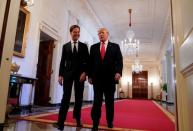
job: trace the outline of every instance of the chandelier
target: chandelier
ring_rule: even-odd
[[[132,9],[130,9],[128,10],[129,14],[129,28],[126,34],[126,39],[122,41],[122,45],[124,46],[124,49],[126,53],[131,55],[135,55],[134,64],[132,64],[131,69],[132,67],[132,72],[138,73],[142,72],[143,68],[143,67],[139,62],[138,56],[139,54],[139,44],[140,44],[139,40],[135,39],[134,40],[135,34],[131,26],[131,17]]]
[[[129,28],[126,34],[126,39],[121,42],[124,47],[124,52],[128,53],[126,54],[132,54],[130,55],[134,54],[138,54],[139,50],[139,42],[140,44],[139,40],[135,39],[133,39],[135,36],[135,34],[131,26],[131,17],[132,9],[130,9],[128,10],[129,14]]]
[[[123,44],[125,48],[124,47],[124,52],[126,52],[126,54],[131,54],[129,55],[137,54],[139,51],[139,40],[134,39],[133,42],[130,38],[129,40],[125,39],[126,40],[122,41],[122,45]]]
[[[143,68],[143,66],[139,63],[139,59],[136,58],[133,65],[132,66],[132,72],[138,73],[142,72]]]

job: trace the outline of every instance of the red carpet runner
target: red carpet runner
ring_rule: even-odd
[[[158,106],[153,102],[149,100],[121,100],[115,102],[115,110],[114,123],[114,127],[120,130],[131,129],[141,130],[158,131],[175,131],[175,124]],[[23,119],[38,121],[47,122],[51,122],[56,121],[58,116],[55,112],[54,114],[50,114],[42,116],[30,116],[33,117],[31,120],[29,116]],[[88,127],[92,127],[92,121],[90,117],[90,114],[91,108],[89,107],[87,108],[82,109],[82,123],[84,124],[91,125]],[[105,106],[103,104],[102,109],[102,116],[100,122],[100,126],[106,126]],[[75,123],[72,116],[72,111],[69,111],[66,122],[70,122]]]

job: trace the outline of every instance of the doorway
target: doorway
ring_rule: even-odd
[[[35,105],[44,106],[48,105],[50,100],[51,99],[49,95],[50,93],[50,89],[51,75],[53,71],[52,69],[52,65],[53,51],[55,46],[54,43],[54,39],[43,32],[41,32],[40,35],[40,41],[39,52],[37,68],[37,74],[36,76],[38,79],[36,83],[35,94],[34,103]]]
[[[148,99],[148,73],[147,71],[143,71],[139,73],[137,73],[133,72],[132,75],[132,95],[134,99]]]

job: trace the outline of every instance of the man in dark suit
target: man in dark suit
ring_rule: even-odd
[[[59,75],[59,80],[60,85],[63,85],[63,97],[61,101],[61,106],[59,112],[58,121],[57,123],[58,129],[63,130],[64,126],[64,122],[66,118],[67,112],[68,112],[71,95],[72,87],[73,83],[74,83],[75,103],[73,113],[73,118],[75,118],[77,123],[77,127],[81,127],[82,126],[81,121],[81,110],[83,98],[84,82],[86,79],[87,70],[88,66],[88,61],[89,55],[87,45],[79,41],[78,41],[80,34],[80,27],[77,25],[72,25],[70,28],[71,41],[63,45],[62,56],[60,64]]]
[[[122,56],[119,45],[111,42],[108,40],[109,34],[108,30],[106,28],[103,28],[99,29],[98,34],[100,42],[95,44],[91,46],[90,52],[89,65],[89,83],[93,83],[94,93],[94,101],[91,113],[91,115],[93,122],[93,130],[98,130],[98,126],[100,121],[101,113],[101,109],[103,98],[103,93],[105,97],[106,114],[106,118],[107,122],[109,128],[113,128],[114,110],[114,100],[115,86],[122,74],[123,63]]]

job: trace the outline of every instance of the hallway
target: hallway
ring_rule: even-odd
[[[33,108],[33,113],[27,113],[27,110],[23,110],[21,114],[19,115],[10,115],[11,120],[10,118],[8,121],[9,124],[6,124],[6,128],[4,128],[4,131],[25,131],[26,128],[28,128],[28,131],[45,130],[54,131],[57,129],[53,127],[52,124],[48,124],[51,122],[45,122],[47,121],[41,122],[37,122],[39,121],[34,122],[33,121],[18,120],[17,117],[22,116],[22,117],[25,116],[25,117],[29,116],[34,115],[48,114],[54,112],[58,112],[58,109],[53,110],[53,107],[47,107],[46,111],[45,112],[45,108]],[[68,130],[73,131],[90,131],[92,126],[93,125],[87,125],[84,121],[83,123],[85,128],[80,128],[72,127],[68,125],[66,125],[64,131]],[[174,119],[173,113],[174,109],[173,105],[169,104],[161,103],[158,101],[155,103],[162,105],[162,108],[165,108],[165,112],[168,108],[168,111],[172,111],[168,114],[171,119]],[[131,129],[117,128],[116,124],[117,120],[115,120],[115,126],[113,129],[113,130],[120,131],[124,130],[135,131],[141,131],[138,129],[131,128],[133,129]],[[126,102],[123,107],[127,109],[128,108],[134,108],[130,105],[126,106]],[[99,130],[111,130],[102,125],[101,128],[103,128]],[[136,119],[132,120],[127,119],[127,121],[131,121],[128,123],[132,124],[135,120]],[[83,108],[91,106],[90,105],[90,104],[86,104]],[[117,117],[117,113],[118,113],[116,110],[115,116]],[[118,118],[119,122],[120,120],[125,118]],[[120,100],[123,101],[124,100],[128,101],[126,99]],[[140,127],[138,124],[138,126],[134,128],[136,128]],[[127,116],[132,116],[132,114],[131,114]],[[121,101],[119,100],[118,101],[114,101],[116,102]],[[84,120],[85,118],[83,117],[82,119]],[[155,118],[154,121],[157,121]],[[33,116],[33,120],[35,117]],[[138,115],[140,115],[139,112]],[[148,120],[149,119],[145,120],[148,121]],[[155,123],[153,122],[152,122],[150,123]],[[152,128],[150,127],[149,127],[150,129]],[[90,112],[88,115],[89,116]],[[164,130],[166,131],[165,128]],[[139,101],[138,99],[137,101]],[[167,109],[166,107],[167,105]],[[131,112],[130,110],[129,112]],[[150,115],[149,117],[151,117]],[[116,117],[115,119],[117,119]],[[161,119],[160,117],[159,119]],[[149,120],[151,120],[150,118]]]
[[[15,120],[14,115],[10,118],[11,123],[9,127],[6,127],[5,120],[9,106],[17,108],[27,108],[34,107],[35,113],[44,113],[52,111],[57,111],[63,95],[63,88],[58,82],[58,75],[63,45],[71,40],[69,29],[71,25],[75,24],[80,26],[80,41],[86,44],[89,50],[92,45],[99,42],[97,31],[102,27],[109,29],[109,42],[115,43],[120,47],[123,58],[123,72],[120,80],[116,87],[114,99],[125,99],[154,100],[163,107],[171,112],[176,121],[175,126],[176,131],[193,131],[193,100],[193,58],[193,15],[192,0],[122,0],[118,2],[117,0],[60,0],[56,1],[52,0],[1,0],[0,3],[0,108],[0,130],[5,126],[5,131],[46,130],[57,130],[50,124]],[[84,87],[83,102],[92,102],[94,94],[93,89],[93,85],[86,81]],[[77,129],[73,127],[65,126],[65,131],[73,131],[77,130],[88,131],[91,129]],[[74,92],[72,90],[71,104],[75,101]],[[28,111],[24,110],[24,115],[32,115]],[[43,108],[37,108],[38,106]]]

